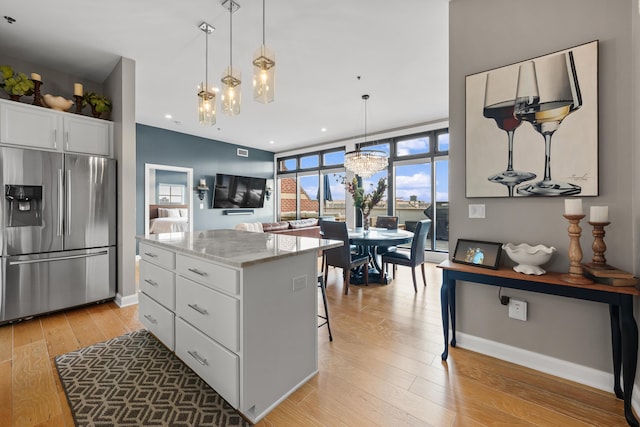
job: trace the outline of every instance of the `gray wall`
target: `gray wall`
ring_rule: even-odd
[[[85,78],[72,75],[45,66],[24,61],[18,58],[9,57],[0,53],[0,65],[8,65],[12,67],[15,72],[22,72],[29,76],[33,73],[40,74],[43,82],[41,89],[41,95],[50,94],[63,97],[75,101],[73,95],[74,83],[82,83],[84,92],[94,92],[104,94],[105,90],[102,84]],[[83,110],[83,115],[91,116],[91,110],[89,106],[85,106]],[[20,102],[31,103],[33,97],[23,97]],[[1,97],[6,100],[9,96],[0,88]],[[73,105],[70,111],[75,111],[75,105]]]
[[[568,249],[567,222],[562,216],[564,209],[563,198],[508,198],[465,199],[465,76],[560,50],[599,39],[599,147],[600,197],[583,198],[585,212],[591,205],[609,205],[612,224],[606,228],[607,260],[617,267],[632,271],[637,264],[633,249],[637,243],[631,235],[633,228],[634,149],[637,132],[633,123],[638,120],[633,109],[639,103],[630,96],[633,85],[634,44],[632,40],[633,27],[637,28],[637,2],[630,0],[482,0],[453,0],[450,5],[450,189],[450,251],[459,238],[551,245],[559,249],[547,269],[567,272],[569,262],[567,254]],[[608,307],[601,304],[506,289],[505,294],[528,300],[529,318],[527,322],[508,319],[506,308],[498,303],[498,287],[465,283],[458,287],[458,330],[464,333],[528,350],[607,372],[612,370]],[[468,203],[485,203],[487,219],[467,219]],[[590,229],[585,220],[581,242],[586,261],[592,257]]]
[[[246,148],[221,142],[137,124],[136,205],[136,224],[137,234],[144,234],[144,176],[146,163],[194,168],[192,188],[196,187],[201,178],[205,178],[210,190],[203,201],[204,209],[199,208],[201,202],[195,191],[193,196],[194,204],[194,230],[233,228],[238,222],[269,222],[273,221],[274,197],[265,201],[264,208],[258,209],[251,215],[231,216],[223,215],[223,210],[210,208],[216,173],[231,174],[273,179],[273,167],[274,153],[250,148],[248,157],[237,157],[236,148]]]

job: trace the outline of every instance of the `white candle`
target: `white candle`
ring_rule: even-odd
[[[74,96],[82,96],[83,94],[83,85],[79,83],[74,83]]]
[[[590,217],[589,221],[596,223],[602,223],[609,222],[608,217],[608,206],[592,206],[590,209]]]
[[[206,186],[206,180],[204,179],[200,179],[199,183],[200,181],[200,184],[198,185],[202,186]]]
[[[36,81],[41,81],[41,75],[36,73],[31,73],[31,80]]]
[[[565,199],[565,215],[581,215],[583,214],[582,203],[582,199]]]

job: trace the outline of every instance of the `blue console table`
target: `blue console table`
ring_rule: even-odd
[[[633,296],[640,296],[640,291],[632,287],[616,287],[602,284],[578,285],[567,283],[560,279],[561,274],[552,272],[539,276],[525,275],[506,268],[495,270],[445,261],[437,267],[444,269],[441,291],[442,318],[444,338],[444,351],[441,356],[444,361],[448,356],[449,334],[449,324],[451,324],[452,336],[450,344],[454,348],[456,344],[455,311],[455,297],[456,281],[463,281],[580,299],[604,303],[609,305],[613,355],[614,381],[614,391],[617,397],[624,400],[625,417],[629,425],[638,427],[639,423],[631,408],[632,394],[636,370],[638,350],[638,329],[633,313]],[[620,386],[620,373],[623,373],[623,387]]]

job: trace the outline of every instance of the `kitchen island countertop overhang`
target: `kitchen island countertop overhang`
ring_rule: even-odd
[[[308,252],[324,250],[340,246],[344,243],[339,241],[268,233],[259,233],[226,229],[155,234],[137,236],[137,240],[144,241],[189,255],[200,257],[215,262],[219,262],[232,267],[242,268],[257,264],[297,255]]]

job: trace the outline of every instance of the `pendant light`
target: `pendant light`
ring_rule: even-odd
[[[198,93],[198,104],[199,123],[205,125],[216,125],[216,95],[215,88],[209,88],[208,81],[208,42],[209,34],[214,31],[214,27],[203,21],[198,27],[206,34],[205,49],[205,77],[204,82],[201,83],[200,90]]]
[[[353,172],[360,177],[367,178],[384,169],[388,166],[388,157],[384,151],[376,150],[362,150],[358,147],[355,151],[347,152],[345,155],[344,167]],[[364,128],[364,143],[366,143],[367,135],[367,100],[369,99],[369,95],[364,94],[361,98],[365,101]]]
[[[240,7],[238,3],[233,0],[222,0],[222,6],[229,9],[230,25],[230,57],[229,66],[225,73],[221,79],[222,85],[223,83],[221,98],[222,108],[222,112],[230,116],[234,116],[240,114],[241,98],[241,72],[233,68],[232,57],[232,17],[234,12]]]
[[[253,94],[254,100],[264,104],[269,103],[274,101],[275,65],[275,55],[265,46],[265,0],[263,0],[263,20],[262,45],[258,48],[254,54],[253,65]]]

